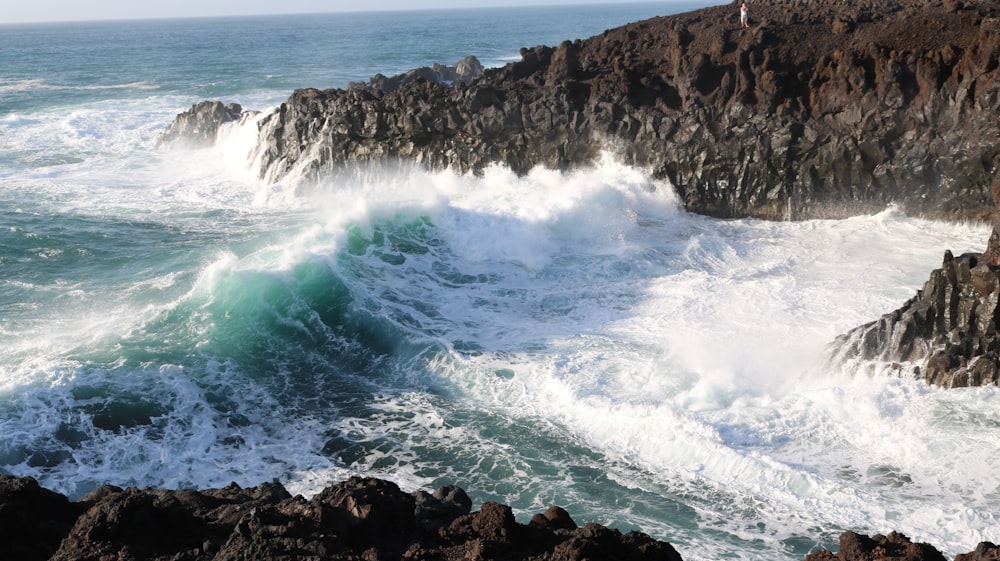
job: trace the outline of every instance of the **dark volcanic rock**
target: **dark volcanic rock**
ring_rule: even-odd
[[[892,531],[886,536],[881,535],[867,536],[848,531],[841,534],[839,542],[840,550],[835,554],[828,550],[820,550],[808,555],[804,561],[945,561],[943,554],[932,546],[925,543],[914,543],[906,536]],[[1000,547],[988,542],[981,542],[973,552],[957,555],[954,561],[991,561],[1000,559]]]
[[[390,92],[300,89],[260,123],[260,176],[273,182],[290,175],[317,180],[347,162],[404,159],[432,168],[476,172],[497,161],[522,174],[537,166],[565,169],[593,161],[603,148],[672,182],[689,210],[714,216],[753,216],[773,219],[842,216],[879,210],[894,202],[909,214],[945,218],[981,219],[992,216],[1000,187],[992,178],[1000,156],[1000,4],[955,0],[776,0],[751,4],[751,28],[739,27],[737,3],[634,23],[585,40],[522,50],[522,60],[453,87],[418,79]]]
[[[388,92],[395,90],[404,85],[421,80],[431,82],[445,84],[453,84],[458,83],[467,84],[482,74],[484,69],[479,60],[471,55],[451,66],[436,64],[411,70],[405,73],[389,77],[378,73],[366,83],[360,82],[352,82],[348,84],[348,90],[358,90]]]
[[[851,532],[844,532],[840,537],[840,550],[836,555],[827,550],[821,550],[808,555],[805,561],[945,561],[944,557],[936,548],[924,543],[913,543],[907,536],[891,531],[888,536],[878,535],[871,537]]]
[[[996,257],[1000,252],[1000,223],[994,229],[985,253],[967,253],[955,258],[950,251],[946,251],[941,268],[933,271],[922,289],[900,308],[875,321],[859,327],[839,337],[832,345],[833,361],[840,364],[849,361],[877,361],[894,363],[901,374],[923,378],[929,383],[947,387],[959,387],[1000,384],[1000,341],[997,326],[1000,291],[999,266]]]
[[[0,476],[0,559],[70,561],[211,561],[433,559],[442,561],[475,560],[483,561],[612,559],[624,561],[681,561],[673,547],[636,531],[625,534],[593,523],[578,529],[563,509],[554,508],[541,517],[549,523],[524,525],[516,522],[509,506],[486,502],[478,512],[471,512],[471,502],[463,490],[453,486],[442,487],[433,494],[402,492],[395,484],[377,479],[355,478],[333,485],[309,500],[291,496],[278,482],[247,489],[231,484],[223,489],[170,491],[103,486],[74,504],[58,494],[40,488],[33,479]]]
[[[1000,546],[989,542],[981,542],[974,551],[964,554],[960,554],[955,557],[955,561],[1000,561]]]
[[[242,106],[236,103],[224,104],[219,101],[203,101],[193,105],[189,110],[177,115],[172,123],[161,133],[156,142],[158,147],[176,146],[195,147],[212,146],[216,141],[220,127],[226,123],[237,121],[257,112],[244,112]]]
[[[0,474],[0,559],[28,561],[43,561],[49,559],[58,547],[59,543],[69,532],[82,509],[77,505],[73,505],[63,496],[42,488],[33,478],[17,478]]]

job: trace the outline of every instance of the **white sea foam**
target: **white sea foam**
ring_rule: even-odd
[[[64,91],[68,92],[77,91],[126,90],[153,90],[157,88],[155,84],[145,81],[117,84],[96,84],[82,85],[56,84],[40,79],[6,80],[0,79],[0,94],[6,94],[37,91]]]
[[[995,435],[967,449],[969,426],[942,426],[931,412],[958,393],[927,389],[916,382],[824,371],[820,362],[826,345],[839,333],[894,308],[918,289],[947,247],[956,251],[980,250],[987,233],[983,227],[912,220],[893,211],[848,220],[787,223],[710,220],[681,213],[668,186],[651,182],[640,172],[608,163],[576,175],[539,171],[521,179],[498,167],[479,179],[443,174],[420,177],[401,189],[434,219],[457,270],[503,280],[448,288],[407,273],[405,287],[388,278],[384,281],[417,302],[433,302],[444,323],[407,310],[435,327],[445,345],[471,340],[486,353],[455,353],[456,364],[436,363],[433,369],[460,388],[471,403],[520,418],[549,419],[608,455],[641,467],[651,482],[632,481],[633,486],[666,485],[674,478],[753,502],[760,527],[736,516],[723,529],[746,540],[762,540],[772,546],[802,533],[804,524],[875,531],[900,530],[955,552],[995,533]],[[374,190],[363,194],[366,212],[385,204],[398,209],[398,188],[388,200]],[[406,266],[415,272],[432,263],[410,257]],[[981,389],[976,400],[998,399],[995,389]],[[968,460],[939,462],[942,453]]]
[[[28,159],[35,134],[49,152],[76,158],[49,166],[32,165],[18,181],[6,183],[34,215],[63,214],[151,224],[180,239],[165,268],[150,259],[142,269],[74,285],[6,279],[0,289],[31,296],[37,309],[6,325],[0,388],[10,473],[44,474],[56,489],[75,493],[98,481],[171,486],[249,484],[279,476],[293,491],[309,494],[352,471],[376,474],[415,488],[448,477],[484,496],[516,503],[521,514],[551,502],[574,502],[584,517],[639,527],[671,542],[688,525],[712,532],[694,533],[684,558],[774,558],[740,549],[759,542],[778,552],[784,539],[830,540],[840,528],[877,532],[897,530],[955,553],[999,537],[1000,466],[992,454],[1000,443],[997,389],[939,391],[908,380],[826,371],[819,362],[834,336],[895,308],[920,287],[945,251],[981,251],[986,228],[911,219],[894,210],[847,220],[786,223],[714,220],[684,213],[669,185],[607,158],[590,169],[567,173],[539,169],[521,178],[498,166],[478,177],[426,172],[403,165],[358,170],[309,189],[259,183],[244,158],[255,141],[252,124],[227,128],[216,148],[157,153],[151,140],[175,110],[161,107],[153,118],[137,105],[119,111],[81,107],[65,115],[26,115],[3,121],[2,153]],[[248,376],[231,357],[213,357],[198,371],[180,363],[187,356],[170,344],[206,353],[224,328],[266,337],[266,324],[255,324],[257,311],[285,329],[335,341],[339,336],[299,294],[302,270],[314,266],[343,282],[351,295],[350,318],[372,318],[373,331],[399,332],[416,349],[373,386],[365,414],[305,413],[270,393],[282,384]],[[169,404],[162,416],[116,431],[98,430],[89,419],[104,398],[80,396],[88,388],[104,388]],[[347,465],[321,452],[330,431],[349,435],[357,451]],[[59,443],[66,425],[89,427],[83,445]],[[49,261],[68,258],[64,248],[38,243],[33,257]],[[592,494],[610,486],[634,493],[620,505]],[[35,447],[66,451],[65,461],[29,459]],[[125,347],[149,348],[148,363],[116,355]],[[675,501],[691,511],[676,519],[657,503]],[[213,405],[213,391],[233,396],[224,406]],[[349,253],[351,235],[369,245]],[[233,427],[220,408],[245,421]],[[177,352],[176,362],[157,357]]]

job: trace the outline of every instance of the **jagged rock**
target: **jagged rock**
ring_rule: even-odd
[[[379,73],[372,77],[367,83],[361,82],[352,82],[348,84],[348,90],[359,90],[385,92],[391,92],[406,84],[420,80],[444,84],[453,84],[458,83],[467,84],[482,74],[484,69],[480,61],[474,56],[470,55],[451,66],[434,63],[431,67],[423,67],[411,70],[403,74],[387,77]]]
[[[416,518],[423,529],[430,530],[436,530],[451,525],[458,517],[471,513],[472,501],[460,487],[450,485],[441,487],[432,494],[419,490],[414,493]]]
[[[577,525],[566,511],[560,507],[556,506],[551,506],[545,513],[533,515],[530,524],[554,530],[577,530]]]
[[[443,486],[432,494],[402,492],[395,484],[378,479],[355,477],[328,487],[310,500],[289,494],[279,483],[268,483],[244,490],[234,483],[221,489],[173,491],[102,486],[73,504],[63,496],[40,488],[33,479],[0,476],[0,559],[70,561],[214,561],[424,559],[447,561],[478,559],[485,561],[611,559],[627,561],[681,561],[673,547],[636,531],[625,534],[593,523],[578,529],[564,510],[553,507],[543,517],[549,524],[518,524],[509,506],[487,502],[475,513],[466,492],[455,486]]]
[[[907,536],[891,531],[887,536],[877,535],[871,537],[848,531],[841,534],[839,541],[840,548],[838,553],[834,554],[828,550],[821,550],[807,555],[804,561],[945,561],[944,556],[935,548],[925,543],[913,543]]]
[[[156,143],[157,147],[170,147],[174,146],[193,147],[204,147],[213,145],[217,139],[219,129],[224,123],[237,122],[258,112],[245,112],[240,104],[234,103],[224,104],[219,101],[203,101],[193,105],[190,109],[177,115],[174,120],[157,138]]]
[[[1000,386],[1000,338],[997,327],[1000,298],[999,266],[990,264],[1000,242],[1000,222],[992,232],[986,253],[967,253],[955,258],[950,250],[946,251],[941,268],[933,271],[922,289],[900,308],[838,337],[831,346],[832,362],[841,364],[850,361],[874,361],[907,365],[906,371],[931,384],[952,388],[995,384]]]
[[[739,28],[736,3],[630,24],[585,40],[522,50],[522,61],[486,71],[471,83],[452,86],[418,79],[389,92],[300,89],[261,122],[257,152],[261,178],[274,182],[290,177],[316,181],[347,163],[404,159],[432,168],[476,172],[497,161],[522,174],[537,166],[565,169],[591,162],[605,147],[625,161],[669,179],[690,211],[725,217],[751,216],[773,219],[843,216],[878,211],[893,202],[912,215],[951,219],[981,219],[994,216],[998,188],[993,178],[1000,150],[1000,4],[946,0],[812,1],[777,0],[753,5],[755,26]]]
[[[996,561],[1000,560],[1000,546],[989,542],[982,542],[971,552],[957,555],[954,561]]]
[[[35,479],[28,477],[23,479],[0,474],[0,559],[15,559],[25,561],[43,561],[49,559],[56,550],[60,541],[69,531],[81,510],[79,506],[72,504],[63,496],[40,487]]]

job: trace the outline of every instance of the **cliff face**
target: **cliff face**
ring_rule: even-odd
[[[993,214],[992,174],[1000,156],[1000,9],[997,3],[949,0],[771,1],[750,3],[751,27],[739,27],[737,3],[627,25],[586,40],[522,50],[522,61],[487,71],[469,84],[450,86],[418,80],[390,92],[300,89],[261,123],[258,157],[261,177],[274,182],[291,174],[312,181],[348,162],[405,158],[434,169],[449,168],[474,172],[498,161],[523,174],[538,165],[562,169],[588,163],[604,148],[672,182],[690,211],[721,217],[752,216],[773,219],[844,216],[880,210],[893,202],[910,214],[941,218],[985,219]]]
[[[834,361],[839,364],[848,361],[877,361],[894,364],[901,375],[922,378],[928,383],[948,388],[1000,384],[1000,335],[996,326],[1000,315],[1000,223],[994,229],[984,253],[968,253],[955,258],[949,250],[945,254],[942,267],[933,271],[922,289],[901,307],[877,320],[858,327],[839,337],[832,345]]]

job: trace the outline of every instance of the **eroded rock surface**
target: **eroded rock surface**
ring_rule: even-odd
[[[997,327],[1000,297],[1000,223],[994,228],[984,253],[965,253],[955,258],[950,250],[945,252],[941,268],[934,270],[922,289],[898,309],[837,338],[832,346],[834,363],[852,362],[862,364],[871,361],[894,364],[901,375],[921,378],[932,384],[948,387],[961,387],[1000,384],[1000,339]]]
[[[751,3],[751,28],[739,27],[737,3],[629,24],[588,39],[522,50],[522,60],[453,87],[420,79],[390,91],[301,89],[261,122],[258,152],[261,178],[276,182],[291,175],[317,181],[347,162],[404,159],[433,168],[475,172],[497,161],[522,174],[537,166],[565,169],[593,162],[603,148],[672,182],[689,211],[724,217],[752,216],[773,219],[844,216],[880,210],[893,202],[912,215],[968,219],[991,218],[998,190],[992,180],[1000,155],[1000,4],[957,0],[772,1]]]
[[[470,55],[450,66],[436,63],[428,67],[417,68],[395,76],[387,77],[381,74],[376,74],[367,82],[352,82],[348,84],[348,89],[369,91],[390,92],[410,83],[418,81],[425,81],[449,85],[460,83],[467,84],[484,73],[484,68],[479,60],[474,56]]]
[[[209,561],[433,559],[447,561],[614,559],[624,561],[681,561],[673,546],[637,532],[624,533],[595,524],[578,527],[564,510],[555,507],[527,524],[517,523],[509,506],[489,502],[473,513],[468,495],[458,487],[445,486],[432,493],[405,493],[389,481],[357,477],[331,486],[309,500],[289,494],[278,482],[245,489],[233,484],[221,489],[173,491],[102,486],[73,504],[61,495],[40,488],[34,480],[0,475],[0,559],[27,561]]]

